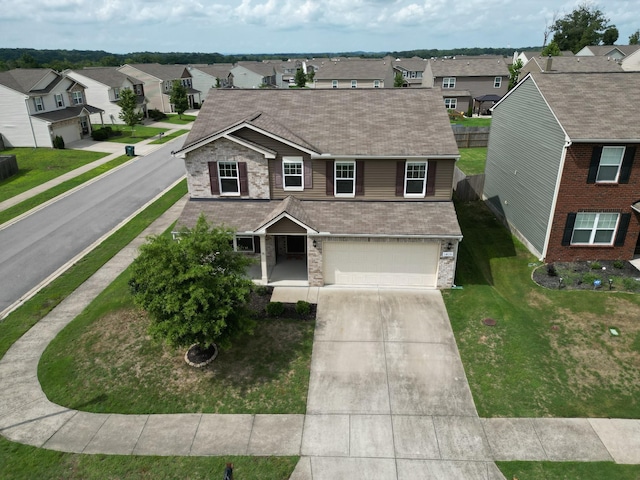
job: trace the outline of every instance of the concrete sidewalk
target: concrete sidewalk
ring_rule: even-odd
[[[82,150],[107,153],[110,154],[90,163],[61,175],[49,181],[4,201],[0,203],[0,211],[5,210],[49,189],[89,171],[125,154],[125,148],[126,144],[122,143],[108,142],[97,142],[90,139],[85,139],[68,144],[66,148],[72,150]],[[136,156],[131,158],[134,160],[138,157],[147,155],[162,147],[164,144],[150,144],[159,138],[154,137],[135,144],[133,144]],[[155,122],[145,126],[161,128],[170,128],[164,135],[168,135],[179,130],[190,130],[192,124],[188,124],[183,126],[179,126],[159,122]]]

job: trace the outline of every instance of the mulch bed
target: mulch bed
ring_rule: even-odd
[[[533,280],[539,285],[551,289],[584,290],[593,290],[610,291],[608,279],[612,279],[612,286],[611,290],[636,292],[640,291],[640,271],[627,261],[601,261],[593,262],[582,261],[578,262],[557,262],[550,264],[545,264],[538,267],[532,273]],[[600,280],[600,286],[594,285],[596,280]]]
[[[269,287],[259,286],[251,293],[248,304],[248,308],[253,311],[258,319],[263,318],[267,318],[266,308],[270,301],[273,291],[273,287]],[[283,303],[284,311],[280,317],[293,319],[298,318],[302,320],[312,320],[316,318],[316,313],[317,305],[313,304],[310,304],[310,310],[308,314],[303,316],[299,315],[296,311],[296,303]]]

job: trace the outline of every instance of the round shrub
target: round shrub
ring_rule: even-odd
[[[269,302],[266,307],[266,311],[269,316],[273,317],[277,317],[283,314],[285,309],[284,304],[281,302]]]
[[[297,314],[302,317],[306,316],[310,313],[311,309],[311,307],[310,303],[302,300],[301,300],[296,303],[295,309]]]

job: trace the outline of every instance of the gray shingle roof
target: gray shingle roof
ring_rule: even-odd
[[[508,76],[509,74],[506,59],[495,57],[490,58],[474,57],[464,57],[453,59],[431,59],[430,63],[434,77],[466,77],[489,76]]]
[[[422,72],[425,70],[428,60],[423,59],[419,57],[414,57],[410,58],[397,58],[392,61],[392,65],[401,69],[409,71],[418,71]]]
[[[33,91],[36,84],[53,70],[47,69],[14,69],[9,71],[0,72],[0,84],[17,91],[27,94]],[[59,74],[56,79],[47,88],[38,90],[40,92],[45,92],[60,81],[61,77]]]
[[[551,57],[551,72],[618,72],[623,71],[622,67],[615,60],[600,56],[575,56],[571,57]],[[546,71],[548,57],[534,57],[523,68],[521,72],[526,73],[532,71]]]
[[[229,63],[224,64],[202,65],[193,66],[193,68],[197,69],[209,75],[213,76],[217,78],[226,78],[229,74],[233,65]]]
[[[324,64],[315,75],[315,79],[322,80],[348,80],[371,79],[383,79],[388,75],[392,68],[391,62],[387,59],[345,59],[334,62],[325,62]]]
[[[635,106],[640,105],[640,72],[620,72],[618,73],[579,73],[533,74],[533,78],[556,116],[572,140],[604,139],[615,140],[640,139],[640,112]]]
[[[271,63],[257,62],[250,62],[240,61],[242,62],[237,62],[236,66],[240,66],[245,68],[250,71],[260,75],[264,77],[269,77],[275,75],[276,65]]]
[[[78,70],[74,70],[77,74],[85,76],[110,87],[118,87],[122,86],[123,82],[128,79],[132,84],[141,84],[140,80],[132,78],[124,74],[117,69],[117,67],[87,67]]]
[[[212,89],[202,108],[182,149],[188,148],[243,121],[263,129],[298,145],[307,146],[319,154],[338,155],[367,156],[458,155],[458,150],[439,89],[412,88],[408,89],[362,89],[240,90]]]
[[[298,219],[317,231],[337,235],[440,236],[457,236],[461,235],[453,202],[413,202],[309,201],[296,200],[298,209],[303,209],[307,220]],[[180,218],[178,225],[193,228],[200,214],[204,213],[210,222],[233,228],[239,232],[253,232],[283,211],[286,200],[192,200],[187,203]]]
[[[640,45],[600,45],[596,46],[586,46],[595,56],[605,56],[615,49],[619,50],[621,52],[626,56],[640,49]]]
[[[156,63],[150,63],[148,64],[129,64],[129,66],[137,69],[164,81],[177,79],[182,77],[186,69],[186,65],[164,65]]]
[[[82,115],[84,110],[90,114],[104,112],[104,110],[88,105],[83,105],[81,106],[75,106],[43,113],[33,115],[34,118],[40,118],[52,122],[57,122],[70,119],[77,118]]]

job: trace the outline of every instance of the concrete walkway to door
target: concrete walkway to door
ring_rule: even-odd
[[[301,447],[302,458],[293,478],[405,479],[414,478],[504,479],[493,462],[489,445],[476,411],[440,291],[324,288],[320,290],[308,400]]]

